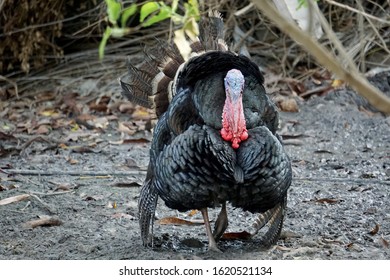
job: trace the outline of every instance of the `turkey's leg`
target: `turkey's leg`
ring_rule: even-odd
[[[221,210],[215,223],[214,229],[213,236],[217,242],[220,239],[227,228],[228,226],[228,219],[226,207],[226,203],[223,203],[221,209]]]
[[[217,246],[217,244],[215,240],[211,231],[210,220],[209,222],[208,212],[207,208],[203,208],[199,210],[201,211],[203,217],[206,229],[206,233],[208,237],[208,243],[209,241],[208,250],[210,250],[220,252],[220,251]]]

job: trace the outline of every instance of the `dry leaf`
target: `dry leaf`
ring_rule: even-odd
[[[23,195],[19,195],[7,198],[0,200],[0,206],[2,205],[6,205],[12,203],[21,201],[25,200],[31,196],[28,194],[21,194]]]
[[[122,138],[121,140],[113,141],[109,141],[108,140],[109,144],[114,145],[122,145],[124,142]]]
[[[335,79],[334,81],[333,79],[332,86],[332,87],[336,88],[341,87],[344,83],[344,81],[343,80]]]
[[[142,137],[138,138],[126,139],[122,142],[125,144],[136,143],[146,143],[150,142],[150,140],[146,138]]]
[[[23,224],[23,227],[27,229],[31,229],[40,226],[58,226],[62,224],[62,221],[59,219],[55,217],[42,217],[42,218],[30,221],[27,222]]]
[[[142,184],[138,182],[133,181],[131,182],[116,182],[111,185],[111,186],[116,187],[138,187],[142,185]]]
[[[125,133],[129,135],[133,135],[137,130],[136,126],[135,126],[132,124],[122,122],[118,122],[118,126],[117,130],[120,132],[121,132]]]
[[[381,236],[380,240],[382,244],[385,248],[389,248],[390,246],[389,241],[388,241],[382,237]]]
[[[61,142],[58,146],[59,148],[64,149],[68,149],[69,148],[66,144],[62,143]]]
[[[46,125],[41,125],[33,132],[36,134],[45,134],[49,133],[50,130],[48,126]]]
[[[322,85],[322,81],[313,77],[312,76],[312,80],[315,85]]]
[[[45,117],[58,117],[59,115],[59,113],[53,109],[46,109],[44,110],[39,112],[38,114]]]
[[[99,128],[106,129],[109,124],[109,122],[106,117],[101,117],[97,118],[93,121],[89,121],[87,122],[95,127],[95,128]]]
[[[281,251],[290,251],[293,249],[283,246],[278,245],[274,248]]]
[[[56,188],[52,191],[60,191],[58,190],[64,191],[68,191],[74,188],[71,184],[67,183],[62,183],[64,184],[58,184]]]
[[[374,235],[378,233],[380,227],[379,224],[376,224],[374,228],[369,232],[370,235]]]
[[[133,104],[129,102],[124,102],[126,103],[121,103],[118,108],[118,110],[122,113],[132,113],[134,110],[134,106]]]
[[[151,118],[151,114],[150,113],[146,108],[142,107],[137,107],[135,111],[132,113],[131,118],[133,120],[146,120]]]
[[[249,232],[245,231],[240,231],[242,232],[233,232],[225,233],[222,235],[222,239],[229,240],[249,240],[252,236]]]
[[[164,217],[166,218],[159,219],[157,222],[161,225],[185,225],[194,226],[203,225],[205,221],[201,220],[187,220],[175,217]]]
[[[322,198],[320,199],[316,199],[313,201],[319,203],[323,203],[332,204],[338,203],[341,201],[338,199],[326,198]]]
[[[284,98],[279,102],[279,106],[282,111],[287,112],[299,112],[299,108],[297,103],[295,99],[291,98]]]
[[[79,162],[79,161],[75,159],[69,158],[68,157],[67,162],[70,163],[72,165],[80,163]]]
[[[196,210],[192,210],[186,215],[190,217],[191,217],[197,214],[198,212],[199,214],[199,210],[198,210],[194,209]]]

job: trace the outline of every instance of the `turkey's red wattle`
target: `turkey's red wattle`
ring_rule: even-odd
[[[225,78],[225,84],[226,98],[223,110],[222,119],[222,128],[220,132],[222,138],[226,141],[232,142],[232,147],[235,149],[239,148],[239,143],[247,139],[248,135],[243,108],[242,97],[243,88],[245,80],[242,74],[239,70],[231,69],[227,74]]]
[[[233,121],[232,115],[234,115],[235,114],[230,111],[224,109],[231,106],[226,106],[226,103],[225,103],[222,120],[222,124],[223,126],[220,132],[221,133],[221,137],[226,141],[228,141],[232,142],[232,147],[235,149],[239,148],[239,143],[246,140],[248,137],[248,133],[246,127],[244,116],[242,113],[242,117],[235,121]],[[238,111],[242,111],[242,108]],[[241,105],[242,107],[242,102]]]

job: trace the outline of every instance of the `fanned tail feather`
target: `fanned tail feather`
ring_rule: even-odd
[[[139,222],[141,233],[141,238],[144,246],[149,246],[147,245],[153,246],[153,227],[156,207],[158,199],[158,194],[156,189],[153,184],[153,180],[149,180],[151,179],[145,181],[144,185],[141,190],[138,206],[139,211],[138,214]]]
[[[210,12],[208,17],[203,17],[200,23],[199,34],[199,39],[202,45],[203,45],[204,51],[212,50],[227,51],[228,48],[224,40],[224,24],[221,15],[217,10]]]
[[[127,74],[120,78],[120,83],[123,91],[123,95],[136,104],[149,108],[154,108],[157,116],[161,116],[167,109],[170,101],[175,94],[174,83],[178,73],[186,63],[178,48],[175,44],[167,44],[157,40],[157,45],[145,51],[145,59],[137,68],[129,62]],[[224,25],[220,14],[217,11],[209,13],[209,17],[202,18],[199,28],[200,35],[198,39],[190,43],[191,53],[190,57],[198,56],[208,51],[228,51],[227,45],[223,39],[224,35],[223,33]]]
[[[269,224],[269,228],[263,237],[263,242],[266,247],[270,246],[276,243],[280,235],[283,225],[284,218],[287,205],[287,196],[285,196],[284,200],[276,205],[274,208],[270,209],[263,213],[259,214],[256,220],[252,226],[256,230],[250,235],[255,236],[265,225]]]

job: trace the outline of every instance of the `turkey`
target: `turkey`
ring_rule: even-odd
[[[186,61],[176,45],[159,43],[145,52],[145,60],[138,68],[129,63],[129,72],[120,79],[123,95],[131,101],[143,106],[155,109],[158,120],[154,132],[150,150],[150,160],[145,181],[141,190],[139,201],[139,219],[142,241],[145,246],[153,244],[153,225],[158,197],[162,199],[168,207],[182,211],[199,209],[203,217],[208,239],[208,249],[218,251],[217,243],[227,228],[228,222],[226,203],[253,213],[260,213],[255,225],[256,230],[254,234],[268,223],[270,227],[264,236],[264,244],[274,244],[279,237],[282,228],[287,202],[287,191],[290,186],[292,177],[290,161],[276,132],[279,122],[277,109],[267,96],[263,87],[264,79],[257,65],[248,58],[229,51],[223,37],[223,22],[219,13],[214,12],[200,21],[199,38],[190,43],[191,53]],[[208,208],[222,207],[212,231],[208,215]]]

